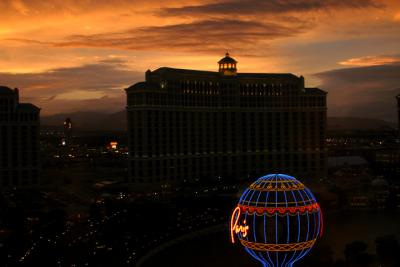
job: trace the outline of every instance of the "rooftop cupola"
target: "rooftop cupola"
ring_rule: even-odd
[[[224,58],[223,58],[218,62],[219,66],[219,73],[225,76],[235,76],[237,73],[237,61],[231,57],[230,56],[228,52],[226,52],[226,54]]]

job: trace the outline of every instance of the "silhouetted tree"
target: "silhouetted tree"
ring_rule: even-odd
[[[376,238],[375,242],[376,246],[376,254],[377,252],[378,259],[382,267],[396,267],[400,266],[399,253],[400,255],[400,246],[398,241],[395,236],[389,235],[385,236],[384,236]]]

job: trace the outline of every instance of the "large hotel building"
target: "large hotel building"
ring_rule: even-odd
[[[19,92],[17,88],[13,90],[4,86],[0,86],[0,188],[9,188],[14,187],[29,186],[38,184],[39,160],[39,125],[40,121],[39,117],[40,109],[33,105],[28,103],[19,103]]]
[[[245,73],[237,72],[237,61],[227,54],[219,62],[218,72],[169,68],[163,67],[153,71],[148,70],[145,75],[145,81],[137,83],[126,89],[130,163],[129,168],[130,181],[136,183],[159,185],[174,184],[184,181],[222,178],[235,179],[254,178],[267,173],[285,173],[305,179],[316,179],[325,177],[326,159],[326,148],[325,143],[327,110],[326,103],[326,92],[316,88],[304,88],[304,78],[291,74]]]

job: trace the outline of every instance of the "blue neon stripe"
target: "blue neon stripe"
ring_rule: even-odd
[[[288,262],[289,264],[293,264],[295,256],[296,256],[297,251],[295,250],[292,255],[292,256]]]
[[[264,234],[264,243],[267,243],[267,239],[266,228],[266,215],[265,214],[263,215],[264,219],[263,217],[264,221],[264,230],[263,228]]]
[[[247,190],[243,195],[243,199],[242,197],[241,202],[238,203],[242,204],[245,204],[246,199],[250,193],[251,191],[252,190],[248,189]]]
[[[265,202],[264,208],[265,207],[267,207],[269,194],[269,191],[267,191]]]
[[[275,229],[276,227],[275,232],[275,243],[278,244],[278,214],[275,214]],[[277,208],[278,198],[278,193],[279,192],[275,191],[275,204]]]
[[[309,215],[308,211],[306,211],[307,221],[307,228],[306,239],[304,240],[308,241],[309,232],[310,230],[309,231],[310,226]],[[303,197],[301,191],[299,191],[300,193],[301,199],[302,197],[303,202],[305,202]]]
[[[252,250],[246,247],[245,246],[245,250],[255,259],[260,262],[264,264],[264,261],[260,258],[258,257],[256,253]]]
[[[290,223],[289,214],[286,214],[287,222],[287,243],[290,243]],[[286,204],[286,207],[288,207],[288,203],[286,193],[287,192],[283,191]]]
[[[274,265],[271,257],[269,252],[267,250],[266,254],[268,258],[271,265],[272,267]]]
[[[314,196],[309,189],[305,188],[306,189],[302,191],[308,196],[309,200],[311,203],[315,203],[317,202]]]
[[[267,235],[266,231],[267,227],[266,219],[267,215],[265,213],[264,216],[264,243],[267,243]],[[264,206],[266,207],[268,202],[269,192],[268,190],[266,196],[265,204]]]
[[[275,240],[276,242],[274,243],[278,244],[278,214],[275,214],[275,225],[276,229],[275,234]]]
[[[279,253],[275,253],[276,257],[276,266],[279,266]]]
[[[271,266],[273,267],[274,265],[270,258],[268,254],[268,251],[266,251],[266,256],[267,254],[268,259],[265,258],[262,252],[258,252],[261,259],[262,258],[264,262],[264,264],[263,262],[264,266]]]
[[[253,231],[254,242],[257,242],[256,231],[256,217],[257,219],[256,211],[253,215],[253,228],[252,233]]]
[[[290,191],[293,197],[293,200],[295,203],[296,208],[298,206],[297,199],[295,196],[294,191]]]
[[[259,192],[256,202],[256,206],[258,206],[258,204],[262,191],[259,191]]]
[[[239,203],[242,203],[243,198],[245,197],[250,190],[251,189],[246,188],[242,195],[241,196],[239,200]]]
[[[280,266],[284,266],[286,260],[287,254],[286,252],[284,255],[284,258]]]
[[[298,212],[297,216],[298,224],[298,231],[297,242],[300,242],[300,216]],[[298,202],[293,191],[291,191],[291,192],[293,196],[295,204],[296,202],[296,207],[298,206],[297,202]]]
[[[315,202],[316,200],[316,199],[314,195],[311,191],[312,190],[310,190],[307,188],[304,189],[307,191],[307,192]]]
[[[248,196],[250,195],[249,199],[248,197],[247,199],[247,195],[243,202],[244,205],[246,201],[248,206],[249,204],[250,206],[250,202],[251,202],[256,191],[252,190],[250,190]],[[251,191],[251,195],[250,193]]]
[[[256,231],[256,225],[257,213],[255,212],[253,216],[253,230],[254,242],[257,242]],[[261,195],[262,192],[260,190],[256,201],[256,206],[258,206],[259,199]]]

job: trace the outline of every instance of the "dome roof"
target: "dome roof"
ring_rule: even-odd
[[[236,60],[229,56],[229,53],[227,52],[225,57],[221,59],[218,63],[220,64],[224,64],[228,63],[232,64],[236,64],[237,62]]]
[[[302,183],[295,178],[291,176],[283,174],[270,174],[261,177],[247,188],[240,199],[239,204],[246,205],[249,203],[253,203],[257,205],[259,201],[264,205],[269,206],[287,206],[287,203],[296,203],[300,205],[311,205],[316,203],[316,199],[309,189]]]
[[[269,174],[264,176],[263,176],[258,179],[258,181],[292,181],[297,181],[296,178],[293,177],[285,174]]]

